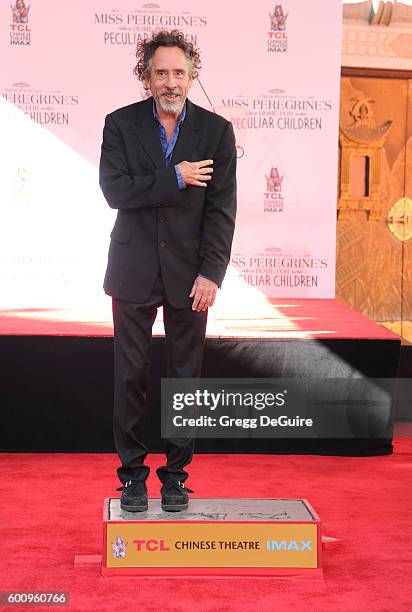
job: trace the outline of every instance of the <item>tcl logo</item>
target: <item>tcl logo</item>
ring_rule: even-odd
[[[133,540],[133,542],[136,546],[136,550],[139,552],[145,550],[149,552],[162,551],[169,551],[170,549],[166,545],[164,540],[148,539],[150,540]]]
[[[29,32],[31,31],[28,25],[18,24],[10,24],[10,26],[13,31],[24,32]]]
[[[270,39],[287,39],[288,37],[288,35],[284,32],[275,31],[271,31],[267,33]]]

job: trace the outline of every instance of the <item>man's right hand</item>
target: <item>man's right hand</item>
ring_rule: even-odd
[[[203,181],[209,181],[213,172],[213,160],[209,159],[195,162],[182,161],[178,166],[185,184],[202,187],[207,187],[207,182]]]

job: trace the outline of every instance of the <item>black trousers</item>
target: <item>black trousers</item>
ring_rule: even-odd
[[[152,327],[156,317],[158,307],[162,305],[167,349],[167,376],[171,378],[196,378],[200,376],[202,364],[207,318],[207,312],[195,312],[191,308],[177,309],[168,303],[160,273],[149,297],[143,304],[137,304],[113,298],[115,395],[113,424],[115,445],[122,465],[117,471],[120,480],[123,484],[130,480],[146,480],[150,467],[143,465],[148,451],[142,440],[146,418],[151,418],[148,414],[146,399],[152,335]],[[157,469],[157,474],[161,482],[172,480],[185,481],[189,474],[183,468],[191,462],[194,450],[194,438],[172,438],[164,441],[167,464]]]

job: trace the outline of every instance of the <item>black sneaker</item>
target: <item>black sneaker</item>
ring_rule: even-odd
[[[162,510],[169,512],[178,512],[187,509],[189,504],[189,498],[187,493],[194,493],[191,489],[186,488],[181,482],[171,481],[163,484],[161,488],[161,504]]]
[[[122,492],[120,503],[121,509],[130,512],[139,512],[148,510],[147,487],[145,481],[128,481],[123,486],[118,488],[117,490]]]

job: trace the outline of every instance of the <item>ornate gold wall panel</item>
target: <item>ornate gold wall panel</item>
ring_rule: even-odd
[[[341,77],[339,198],[338,203],[336,296],[358,311],[377,321],[386,322],[395,329],[401,329],[401,322],[405,323],[403,332],[410,327],[406,322],[412,320],[412,204],[407,204],[412,198],[412,86],[409,80],[349,77]],[[351,158],[362,155],[370,158],[368,197],[352,197],[350,192],[351,176]]]

